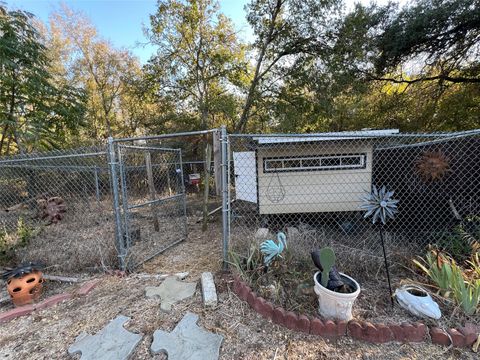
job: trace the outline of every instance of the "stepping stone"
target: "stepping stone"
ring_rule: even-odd
[[[212,306],[212,307],[217,305],[217,295],[214,281],[213,276],[211,272],[204,272],[201,276],[202,295],[204,304],[204,306]]]
[[[196,283],[190,283],[179,281],[176,276],[170,276],[165,279],[160,286],[156,287],[146,287],[145,289],[146,297],[151,298],[161,298],[161,303],[160,307],[163,311],[167,312],[171,311],[171,306],[175,303],[184,299],[191,297],[195,292],[196,287]]]
[[[127,360],[131,355],[142,338],[142,335],[129,332],[122,326],[131,318],[121,315],[119,315],[95,335],[90,335],[84,332],[77,337],[75,343],[68,348],[68,353],[72,355],[81,353],[81,360]]]
[[[151,350],[152,354],[157,354],[161,352],[166,353],[169,360],[217,360],[219,356],[219,350],[224,337],[207,331],[196,324],[198,320],[198,316],[192,313],[188,312],[186,314],[171,333],[160,330],[156,330],[153,335],[153,342],[151,346]]]

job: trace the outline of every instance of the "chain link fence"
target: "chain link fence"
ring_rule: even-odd
[[[394,198],[399,200],[397,217],[386,224],[386,241],[390,254],[405,254],[409,256],[423,252],[428,244],[435,244],[449,251],[461,252],[465,244],[462,231],[480,239],[480,131],[457,133],[427,134],[400,134],[395,130],[370,130],[368,131],[316,134],[230,135],[229,139],[231,196],[230,229],[231,250],[245,254],[253,243],[276,238],[275,234],[280,230],[287,234],[289,251],[299,258],[310,261],[310,250],[325,246],[333,247],[340,257],[350,257],[356,254],[379,258],[382,253],[377,226],[364,217],[360,207],[363,197],[375,186],[395,190]]]
[[[465,235],[480,238],[480,132],[429,134],[403,134],[387,130],[317,134],[227,135],[224,129],[126,139],[113,139],[104,146],[14,156],[0,159],[0,262],[43,261],[51,272],[73,272],[120,267],[131,269],[186,238],[191,230],[198,231],[204,218],[223,241],[223,258],[228,261],[228,250],[245,253],[251,244],[274,238],[278,231],[287,232],[289,250],[299,258],[309,261],[310,250],[327,245],[332,246],[340,257],[360,254],[371,257],[381,257],[378,228],[365,218],[360,208],[361,198],[375,186],[395,191],[394,198],[399,200],[399,214],[386,225],[386,239],[390,254],[413,254],[422,252],[430,242],[451,251],[463,252]]]
[[[49,271],[72,271],[76,269],[90,269],[102,266],[111,266],[116,263],[117,253],[112,239],[114,234],[113,209],[111,198],[111,186],[105,145],[64,151],[55,151],[16,156],[0,160],[0,239],[1,257],[19,262],[30,261],[40,261],[49,266]]]
[[[0,266],[11,265],[29,261],[37,261],[45,264],[49,272],[70,273],[111,268],[134,269],[146,261],[187,238],[188,234],[187,226],[198,228],[205,213],[210,220],[214,216],[222,213],[222,195],[219,185],[220,166],[219,139],[217,130],[124,139],[111,139],[106,145],[94,147],[21,155],[0,159]],[[213,221],[208,226],[217,226],[220,238],[221,226]],[[210,157],[206,157],[207,143],[210,148]]]

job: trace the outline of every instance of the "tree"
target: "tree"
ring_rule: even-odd
[[[217,100],[231,93],[242,82],[242,77],[246,70],[245,58],[245,46],[238,41],[231,21],[219,12],[218,2],[212,0],[159,0],[157,13],[150,17],[151,27],[148,32],[151,42],[158,47],[157,53],[151,59],[145,69],[156,81],[156,87],[161,98],[173,99],[183,111],[189,111],[199,114],[199,128],[206,129],[213,123],[218,105]]]
[[[419,0],[400,9],[394,4],[381,7],[374,5],[367,7],[357,5],[354,12],[346,16],[341,27],[339,44],[343,46],[343,55],[347,55],[345,64],[363,75],[366,80],[382,80],[401,83],[416,83],[422,81],[433,81],[455,83],[480,83],[480,64],[478,56],[478,47],[480,43],[480,0]]]
[[[254,73],[249,86],[240,121],[237,125],[235,131],[240,132],[245,131],[252,109],[257,101],[267,94],[271,87],[264,82],[271,75],[272,83],[281,82],[288,76],[289,68],[295,68],[297,61],[302,62],[304,56],[313,56],[320,60],[329,47],[329,29],[339,10],[340,1],[332,0],[253,0],[247,7],[247,19],[254,31],[256,38],[253,45],[257,53]],[[277,77],[272,75],[277,69]],[[259,88],[263,86],[263,91]]]
[[[9,11],[5,8],[0,6],[0,32],[2,36],[0,40],[0,109],[1,113],[0,124],[1,128],[0,153],[9,153],[16,150],[22,153],[38,148],[56,146],[61,142],[67,131],[76,131],[80,125],[84,109],[83,94],[79,89],[69,86],[56,86],[49,71],[49,64],[50,60],[42,38],[33,24],[33,15],[23,11]]]
[[[119,135],[131,135],[134,130],[121,115],[129,115],[122,107],[122,94],[126,89],[129,76],[136,76],[140,70],[140,66],[137,60],[128,51],[115,49],[110,43],[99,36],[95,28],[83,14],[73,11],[64,5],[59,11],[51,15],[49,26],[52,47],[56,45],[63,48],[64,57],[62,61],[66,77],[83,88],[87,95],[87,105],[86,121],[88,125],[86,137],[96,139]]]

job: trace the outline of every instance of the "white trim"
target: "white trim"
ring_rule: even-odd
[[[298,171],[330,170],[341,169],[346,169],[365,168],[366,154],[362,153],[363,154],[346,154],[317,156],[277,158],[267,158],[263,159],[265,172],[275,172]],[[347,158],[356,158],[361,161],[357,164],[342,164],[343,160]],[[323,161],[332,159],[339,159],[339,165],[322,165]],[[284,163],[288,161],[300,161],[300,166],[286,167]],[[320,162],[318,166],[304,166],[304,161],[312,161],[312,160]],[[281,168],[275,167],[269,167],[269,162],[281,162]]]
[[[387,137],[390,135],[394,135],[399,134],[399,129],[385,129],[381,130],[368,130],[354,131],[334,132],[326,133],[306,134],[302,134],[302,136],[296,135],[270,136],[253,136],[252,139],[260,144],[289,143],[306,142],[328,141],[351,140],[357,140],[382,137]]]

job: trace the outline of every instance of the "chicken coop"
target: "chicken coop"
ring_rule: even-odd
[[[400,133],[396,128],[387,130],[369,130],[354,132],[329,133],[305,136],[267,136],[251,137],[250,151],[233,152],[235,187],[236,200],[255,203],[260,214],[322,213],[333,212],[358,211],[362,194],[370,190],[372,183],[373,148],[378,139]]]

